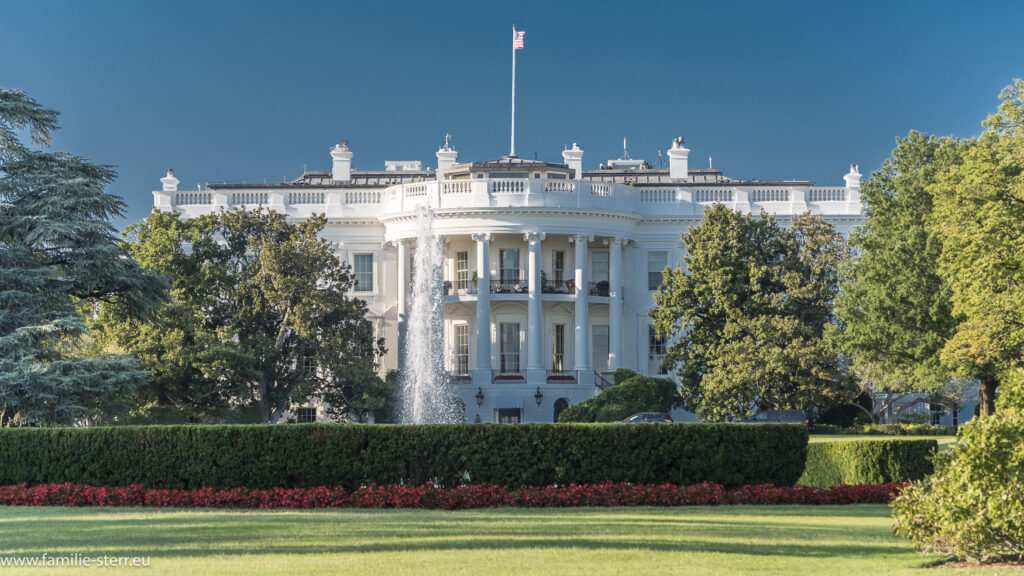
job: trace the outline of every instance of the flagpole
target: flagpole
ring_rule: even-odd
[[[512,52],[513,56],[512,61],[512,94],[511,117],[511,131],[510,152],[510,156],[515,157],[515,81],[516,59],[516,49],[515,45],[516,37],[516,30],[514,22],[513,24],[513,47]]]

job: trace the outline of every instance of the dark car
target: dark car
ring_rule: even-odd
[[[651,412],[643,412],[632,415],[620,422],[627,423],[658,422],[673,422],[672,418],[667,413]]]
[[[741,422],[750,424],[767,423],[798,423],[808,425],[809,421],[804,411],[800,410],[765,410],[759,412],[749,419]]]

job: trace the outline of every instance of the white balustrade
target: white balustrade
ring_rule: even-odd
[[[807,197],[807,201],[812,203],[823,202],[842,202],[847,200],[846,187],[824,187],[820,188],[811,188],[808,193]]]
[[[268,203],[268,192],[233,192],[231,195],[231,205],[264,205]]]
[[[526,191],[526,181],[521,179],[493,179],[489,181],[490,183],[490,191],[493,193],[521,193]]]
[[[324,204],[325,194],[322,192],[318,192],[301,191],[297,192],[288,192],[288,204]]]
[[[677,198],[675,189],[640,189],[640,201],[643,203],[669,203],[676,202]]]
[[[575,182],[566,180],[545,180],[544,187],[545,192],[551,192],[574,193],[576,189]]]
[[[750,196],[750,200],[755,203],[770,202],[788,202],[790,199],[790,194],[788,189],[778,188],[772,189],[756,189],[751,192]]]
[[[345,191],[345,203],[350,205],[367,204],[380,204],[381,194],[379,191]],[[388,193],[394,195],[396,191],[392,190]]]
[[[209,192],[203,192],[198,191],[194,192],[178,192],[174,194],[174,206],[195,205],[208,205],[212,204],[212,194]]]
[[[729,189],[698,189],[693,192],[694,203],[720,203],[731,202],[733,199],[733,190]]]
[[[607,184],[595,183],[591,185],[590,194],[596,196],[610,196],[611,187]]]
[[[467,180],[463,180],[447,181],[442,184],[442,194],[462,194],[471,192],[471,182]]]
[[[404,189],[405,193],[404,192],[405,197],[416,197],[425,196],[427,193],[427,184],[416,184],[406,185]]]

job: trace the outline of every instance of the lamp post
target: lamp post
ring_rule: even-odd
[[[482,390],[482,387],[478,387],[478,390],[475,396],[478,407],[482,406],[482,405],[484,398],[484,394]]]
[[[539,386],[538,386],[534,395],[535,400],[537,405],[540,407],[543,401],[543,394]]]

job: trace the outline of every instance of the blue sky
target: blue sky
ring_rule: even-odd
[[[891,2],[364,2],[68,2],[0,0],[0,86],[22,89],[63,115],[54,147],[118,166],[120,177],[110,190],[126,199],[129,209],[119,226],[145,218],[164,170],[171,167],[187,189],[201,182],[280,175],[330,167],[329,145],[350,139],[357,169],[381,169],[385,159],[418,159],[432,167],[444,132],[451,132],[461,160],[492,159],[508,152],[511,21],[526,31],[526,48],[518,54],[517,151],[520,155],[560,161],[563,145],[580,142],[588,169],[620,155],[623,136],[629,139],[630,155],[651,161],[678,135],[686,136],[693,166],[706,166],[708,155],[728,176],[755,179],[812,179],[820,185],[840,185],[850,162],[860,163],[863,172],[878,168],[900,136],[912,129],[965,137],[979,133],[981,120],[997,106],[999,89],[1024,74],[1024,50],[1019,33],[1024,17],[1024,2],[895,1]]]

